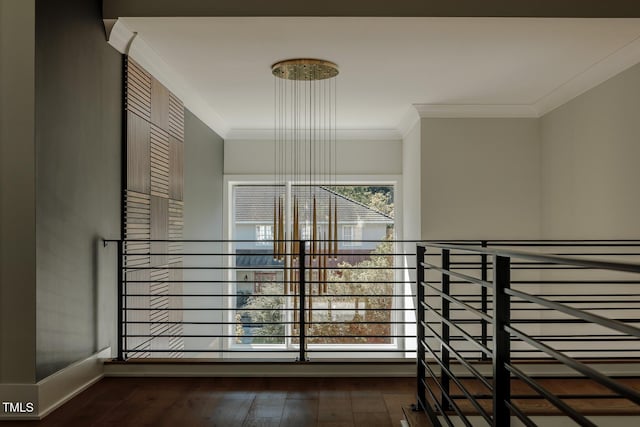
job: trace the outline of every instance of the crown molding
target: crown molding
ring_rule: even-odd
[[[402,117],[395,129],[346,129],[337,131],[339,140],[402,140],[412,130],[420,118],[538,118],[550,112],[634,65],[640,63],[640,36],[557,87],[531,104],[457,104],[435,103],[413,104]],[[180,74],[175,71],[141,38],[132,31],[119,19],[115,21],[104,19],[105,31],[108,35],[108,43],[121,53],[130,55],[183,101],[185,106],[216,133],[226,140],[273,140],[273,130],[263,129],[230,129],[227,123],[189,84]]]
[[[336,132],[336,138],[340,141],[360,140],[377,141],[400,141],[402,138],[401,134],[395,129],[338,129]],[[224,138],[226,141],[241,140],[268,140],[270,141],[274,139],[274,129],[231,129]]]
[[[535,118],[539,117],[538,112],[534,106],[521,104],[421,104],[413,104],[420,118]]]
[[[110,33],[108,42],[121,53],[127,54],[138,63],[179,98],[190,111],[221,137],[225,138],[229,131],[227,124],[189,84],[171,67],[140,37],[135,37],[137,33],[133,32],[119,19],[113,26]]]
[[[415,106],[411,106],[406,112],[401,119],[397,127],[402,136],[403,141],[413,129],[420,119],[420,116]]]
[[[133,32],[120,20],[113,21],[111,20],[103,20],[105,27],[105,31],[107,35],[107,40],[109,44],[122,54],[128,54],[130,44],[136,35],[137,34]]]
[[[538,112],[540,117],[561,106],[636,64],[640,63],[640,37],[638,37],[611,54],[603,58],[587,69],[575,76],[535,102],[533,105]]]

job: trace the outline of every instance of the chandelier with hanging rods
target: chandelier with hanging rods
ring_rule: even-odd
[[[297,256],[301,239],[308,242],[309,263],[311,283],[317,283],[317,294],[327,293],[327,270],[328,260],[337,259],[338,247],[338,218],[337,197],[333,189],[336,184],[336,77],[340,71],[335,63],[321,59],[299,58],[281,61],[272,65],[271,70],[274,77],[274,176],[275,188],[273,208],[273,235],[274,259],[285,264],[285,281],[290,284],[290,291],[297,292],[296,285],[298,278],[294,277],[292,266],[298,262]]]

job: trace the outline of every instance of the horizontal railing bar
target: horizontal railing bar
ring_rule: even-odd
[[[442,361],[431,349],[428,345],[424,344],[425,347],[432,355],[434,359],[440,367],[441,371],[445,373],[458,387],[482,417],[491,425],[491,419],[484,409],[478,404],[477,400],[473,398],[466,388],[462,385],[455,375],[448,369]],[[421,359],[420,363],[421,362],[425,368],[430,369],[425,361]],[[446,397],[451,402],[452,397],[449,393]]]
[[[507,370],[526,383],[530,387],[542,395],[546,399],[561,411],[566,414],[575,421],[583,426],[596,427],[596,425],[580,414],[564,402],[557,396],[547,390],[535,381],[530,378],[520,370],[512,365],[506,364],[505,366]]]
[[[590,268],[606,270],[625,271],[635,273],[640,273],[640,264],[608,261],[601,261],[575,258],[526,252],[521,251],[489,248],[481,248],[469,246],[459,246],[433,243],[429,243],[424,246],[443,249],[458,250],[482,254],[538,261],[549,261],[559,264],[580,266]]]
[[[577,394],[555,393],[554,395],[561,399],[622,399],[627,400],[625,397],[614,394]],[[534,395],[526,395],[512,394],[510,399],[529,400],[546,400],[545,397],[538,394]],[[487,395],[473,394],[474,399],[485,400],[493,399],[493,395]],[[465,395],[451,395],[455,399],[466,399]],[[539,378],[529,376],[530,379]],[[470,379],[467,377],[463,377],[463,379]],[[512,380],[518,380],[518,378],[513,378]]]
[[[154,252],[140,252],[134,249],[131,252],[123,251],[123,256],[226,256],[240,257],[249,256],[262,257],[275,255],[272,253],[253,253],[233,252],[201,253],[167,252],[162,252],[158,253]],[[401,256],[415,256],[415,253],[357,253],[339,252],[338,257],[351,257],[355,256],[368,257]],[[299,255],[298,251],[279,254],[282,255],[288,255],[293,257]],[[334,253],[316,253],[317,256],[334,256]],[[275,257],[271,257],[277,262],[284,262],[281,260],[275,260]]]
[[[515,284],[521,284],[525,285],[530,284],[536,285],[555,284],[579,284],[583,285],[594,284],[640,284],[640,280],[540,280],[536,281],[530,280],[515,280],[510,283]]]
[[[229,311],[229,308],[207,307],[195,307],[189,308],[185,307],[179,308],[173,308],[169,307],[165,308],[155,308],[133,307],[126,307],[124,311],[182,311],[180,310],[189,311],[204,311],[208,310],[213,311]],[[383,309],[377,308],[358,308],[357,310],[354,308],[332,308],[331,311],[383,311],[387,312],[396,311],[400,312],[407,311],[407,309],[395,308],[387,308]],[[300,308],[275,308],[267,307],[265,308],[241,308],[233,309],[236,311],[298,311]],[[315,308],[305,308],[305,311],[313,311]],[[325,309],[319,309],[322,311],[328,311]]]
[[[613,336],[609,338],[584,338],[576,337],[575,339],[563,338],[534,337],[534,339],[544,342],[576,342],[580,343],[607,342],[637,342],[636,338],[624,337],[620,339],[614,338]],[[568,349],[568,351],[572,351],[576,350],[583,351],[619,351],[615,349],[595,349],[591,348],[589,349]],[[463,342],[467,340],[462,335],[452,335],[449,341],[459,341]],[[620,351],[640,351],[640,347],[637,349],[623,349]],[[512,349],[512,351],[539,351],[537,350],[524,350]],[[486,338],[490,342],[494,340],[490,336]],[[512,337],[510,341],[517,342],[517,339]],[[483,338],[480,336],[474,336],[472,337],[478,339]]]
[[[131,252],[125,251],[121,252],[123,256],[199,256],[242,257],[246,256],[251,257],[268,257],[274,253],[259,253],[251,252],[247,253],[241,252],[141,252],[133,248]],[[353,257],[355,256],[368,258],[373,257],[398,256],[416,256],[416,253],[400,253],[396,252],[382,253],[360,253],[338,252],[338,261],[342,258]],[[324,253],[318,253],[315,257],[329,257],[334,258],[334,254]],[[298,252],[286,252],[279,255],[288,255],[292,257],[299,255]],[[277,260],[272,256],[274,262],[285,262],[282,260]]]
[[[168,283],[179,283],[202,284],[227,284],[250,283],[254,282],[244,282],[241,280],[124,280],[126,284]],[[327,284],[399,284],[406,285],[411,283],[407,281],[339,281],[335,282],[331,281],[326,281]],[[261,282],[264,283],[289,284],[296,284],[300,282],[296,281],[277,280],[279,281],[267,282]],[[304,281],[307,283],[324,283],[326,282],[314,281]]]
[[[449,301],[462,306],[465,307],[460,310],[469,311],[475,314],[487,322],[492,323],[494,319],[484,313],[453,297],[442,292],[436,288],[423,281],[420,285],[428,287],[435,291],[439,296],[448,300]]]
[[[460,363],[464,366],[491,392],[493,392],[493,387],[486,379],[483,375],[482,375],[472,366],[451,346],[443,340],[441,336],[434,330],[429,325],[425,325],[431,332],[436,338],[440,343],[443,346],[453,354]],[[431,350],[427,343],[423,341],[419,342],[424,346],[431,352]]]
[[[298,270],[301,268],[296,266],[290,267],[268,265],[266,266],[218,266],[182,267],[150,266],[139,266],[123,267],[123,271],[154,270],[257,270]],[[313,270],[327,270],[331,271],[356,270],[360,270],[364,271],[369,270],[408,270],[408,267],[358,267],[354,266],[346,267],[326,267],[322,268],[318,267],[312,267],[307,264],[307,268],[313,268]]]
[[[422,261],[421,266],[426,267],[430,269],[438,271],[451,277],[455,277],[462,280],[477,284],[484,287],[491,289],[493,287],[491,283],[466,275],[449,270],[443,269],[434,265]]]
[[[427,385],[424,379],[420,378],[421,384],[425,391],[427,391],[432,400],[433,403],[437,410],[441,415],[444,419],[449,427],[454,427],[447,413],[443,409],[439,403],[437,398],[432,391],[430,386]],[[430,371],[433,379],[436,380],[432,371]],[[428,401],[423,403],[428,404]]]
[[[458,326],[457,324],[452,322],[433,310],[429,305],[423,302],[422,305],[427,307],[433,311],[439,318],[450,326],[457,330],[464,337],[471,343],[475,345],[478,349],[486,354],[491,357],[493,353],[486,347],[472,338],[470,334],[469,334]],[[425,326],[426,328],[426,323]]]
[[[596,349],[590,348],[559,348],[554,349],[561,352],[576,353],[640,353],[640,348],[636,349],[628,348],[623,348],[619,349],[611,348]],[[533,349],[529,350],[523,349],[517,350],[511,350],[512,352],[521,353],[535,353],[542,352],[542,350],[537,350]]]
[[[135,294],[127,293],[126,297],[147,297],[145,296],[154,297],[239,297],[239,298],[260,296],[261,297],[298,297],[300,294],[220,294],[152,294],[148,293],[142,294]],[[365,297],[394,298],[398,298],[415,297],[415,295],[385,294],[328,294],[312,295],[308,294],[304,295],[309,298],[318,298],[339,297],[343,298],[352,297],[352,298]],[[233,308],[229,308],[229,310],[234,310]],[[414,310],[412,308],[406,310]]]
[[[533,347],[542,351],[569,367],[579,372],[597,382],[607,387],[621,395],[625,396],[636,404],[640,404],[640,393],[630,388],[611,380],[610,378],[596,370],[572,358],[561,353],[542,343],[533,339],[526,334],[510,326],[505,326],[505,330],[509,333],[516,336]]]
[[[299,334],[283,335],[244,335],[222,334],[191,334],[187,335],[177,334],[127,334],[126,338],[223,338],[246,339],[282,338],[299,338]],[[352,334],[346,335],[313,335],[305,334],[305,338],[410,338],[415,336],[407,335],[356,335]]]
[[[434,382],[440,390],[442,395],[449,403],[458,416],[461,421],[468,427],[473,427],[468,420],[466,416],[464,416],[459,408],[455,402],[445,390],[441,383],[437,379],[437,377],[428,364],[421,360],[422,365],[429,371]]]
[[[145,242],[168,243],[264,243],[266,240],[246,239],[220,239],[216,240],[206,239],[184,239],[180,240],[172,239],[104,239],[101,241],[109,243],[121,242],[125,243],[130,242]],[[347,240],[341,239],[335,239],[331,240],[327,239],[314,239],[318,242],[343,242],[350,243],[354,242],[379,243],[422,243],[422,240],[406,240],[396,239],[392,240],[370,239]],[[269,239],[268,242],[288,242],[297,243],[301,240],[281,239]],[[308,244],[311,240],[305,240]]]
[[[126,353],[188,353],[296,353],[300,350],[296,348],[284,348],[280,349],[266,348],[252,348],[243,349],[223,349],[219,348],[195,349],[127,349],[122,350]],[[360,349],[355,348],[345,349],[336,348],[334,349],[315,349],[311,347],[306,349],[307,352],[326,353],[370,352],[383,353],[403,353],[410,352],[413,350],[397,349],[375,349],[367,347]],[[350,346],[369,346],[372,344],[347,344]],[[274,345],[283,345],[281,344],[250,344],[254,346],[259,345],[269,346]],[[236,344],[240,346],[243,344]]]
[[[505,289],[504,292],[509,295],[524,299],[547,307],[584,320],[590,322],[627,334],[640,338],[640,329],[621,322],[616,321],[591,313],[575,309],[566,305],[560,304],[541,298],[513,289]]]
[[[627,299],[623,300],[607,300],[607,301],[588,299],[590,300],[548,300],[558,303],[583,304],[590,303],[605,304],[640,303],[640,300],[631,300]],[[471,304],[481,304],[483,300],[475,300],[459,299],[460,301]],[[534,302],[528,301],[511,301],[511,304],[531,304]],[[486,301],[487,305],[491,306],[493,301]],[[594,297],[602,298],[602,295],[594,295]],[[612,309],[607,307],[598,307],[604,309]],[[458,297],[458,295],[452,293],[451,295]],[[436,295],[429,294],[425,296],[434,296]],[[535,296],[541,297],[542,295],[539,294]]]
[[[542,318],[536,319],[520,319],[514,318],[516,319],[510,319],[511,323],[593,323],[582,319],[540,319]],[[611,320],[616,320],[621,322],[636,323],[640,323],[640,318],[631,318],[627,319],[623,318],[620,318]]]
[[[188,321],[125,321],[122,323],[129,324],[168,324],[177,325],[181,324],[192,325],[238,325],[237,321],[229,322],[210,322]],[[353,321],[348,322],[346,321],[342,322],[338,321],[320,321],[304,322],[308,325],[319,324],[336,324],[351,325],[374,324],[392,325],[395,324],[415,324],[414,321],[364,321],[353,322]],[[295,325],[299,324],[299,322],[287,321],[281,321],[279,322],[259,322],[259,324],[268,325],[294,324]],[[431,322],[435,324],[439,322]]]

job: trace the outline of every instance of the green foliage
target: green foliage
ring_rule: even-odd
[[[381,335],[390,335],[391,330],[390,325],[361,322],[390,322],[390,310],[392,303],[392,298],[386,295],[393,295],[393,285],[388,282],[393,282],[393,270],[389,267],[393,267],[393,257],[385,255],[393,252],[393,245],[392,241],[384,240],[371,253],[370,257],[354,264],[342,262],[337,266],[341,268],[329,277],[328,293],[326,298],[316,298],[318,302],[325,300],[328,305],[337,302],[350,302],[359,307],[362,302],[367,310],[356,311],[352,319],[347,319],[349,325],[334,323],[315,325],[310,334],[322,336],[336,336],[363,335],[358,337],[332,338],[317,338],[311,342],[324,343],[342,343],[346,344],[365,343],[389,343],[390,339],[379,337]],[[320,313],[314,313],[314,320],[323,320]],[[331,296],[333,295],[348,295],[346,296]]]
[[[387,296],[393,294],[393,256],[393,242],[383,239],[369,256],[354,264],[340,262],[337,270],[329,270],[327,294],[319,296],[317,285],[310,285],[310,292],[317,296],[313,298],[315,307],[312,313],[314,322],[334,322],[338,320],[346,323],[330,323],[314,324],[309,327],[307,334],[318,336],[307,341],[313,344],[359,344],[390,343],[392,339],[379,336],[391,334],[391,325],[365,322],[387,322],[391,320],[392,297]],[[265,295],[283,294],[282,283],[273,282],[262,285],[260,293],[264,295],[249,296],[244,307],[252,310],[238,309],[236,330],[237,342],[242,342],[244,335],[241,318],[249,317],[252,323],[263,325],[252,329],[252,344],[284,344],[284,338],[268,336],[285,336],[285,325],[281,323],[284,319],[282,310],[285,306],[285,298]],[[339,310],[332,311],[339,306],[358,307],[352,317],[338,319]],[[293,335],[298,333],[295,329]]]
[[[335,186],[330,189],[343,196],[356,201],[377,211],[393,217],[394,213],[393,191],[392,187],[380,186]]]
[[[274,283],[263,283],[261,287],[260,293],[264,295],[255,295],[248,297],[244,307],[252,310],[238,310],[239,316],[248,315],[252,323],[257,325],[262,324],[262,326],[252,328],[252,344],[283,344],[285,339],[280,336],[285,335],[285,325],[281,323],[283,313],[280,309],[284,308],[284,297],[280,296],[276,297],[266,295],[283,294],[283,287],[282,283],[272,282]]]

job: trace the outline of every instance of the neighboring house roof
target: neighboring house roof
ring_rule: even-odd
[[[298,197],[299,203],[300,221],[311,220],[312,204],[315,190],[317,217],[318,222],[327,222],[329,215],[329,199],[337,201],[338,223],[378,223],[393,224],[394,219],[388,215],[373,209],[363,204],[322,187],[296,187],[292,187],[292,193]],[[235,222],[261,223],[268,224],[273,223],[274,201],[274,195],[279,194],[284,197],[284,191],[283,187],[264,185],[240,185],[235,187]]]

